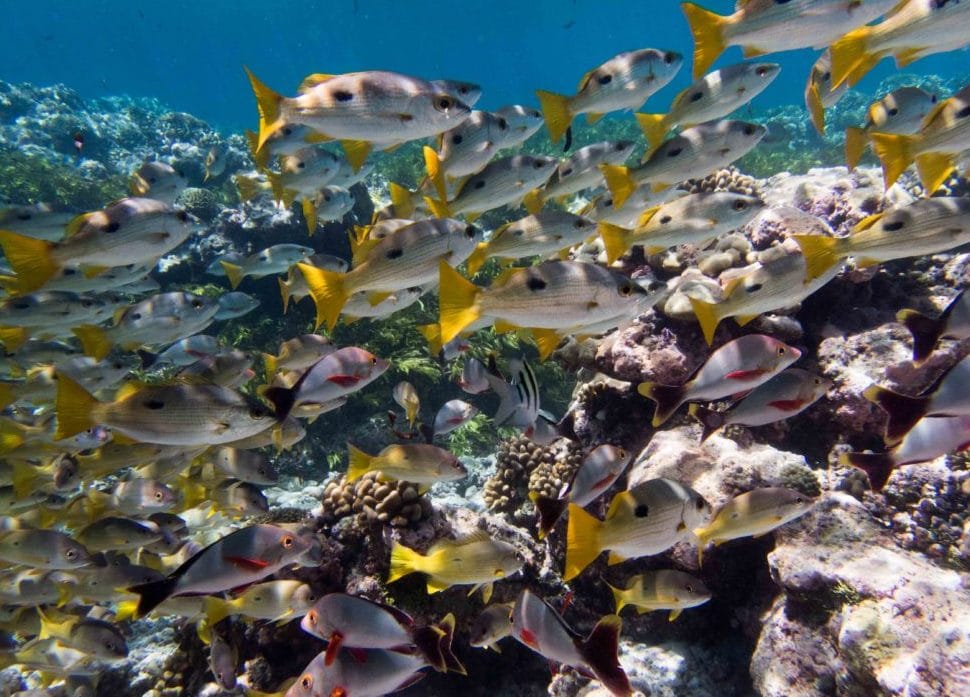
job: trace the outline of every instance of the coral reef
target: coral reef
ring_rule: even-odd
[[[348,482],[345,475],[328,483],[324,490],[322,500],[322,518],[329,523],[354,515],[359,524],[381,523],[396,527],[413,525],[428,517],[431,511],[431,502],[419,493],[419,487],[411,483],[399,481],[381,482],[379,472],[370,472],[353,482]]]
[[[701,179],[689,179],[680,186],[690,193],[699,193],[719,191],[725,191],[747,195],[761,197],[761,186],[758,180],[742,172],[734,166],[730,166],[712,173]]]

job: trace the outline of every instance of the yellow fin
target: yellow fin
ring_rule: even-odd
[[[375,307],[389,298],[393,293],[389,291],[380,291],[378,292],[371,292],[367,294],[367,298],[371,307]]]
[[[540,361],[543,361],[551,355],[558,346],[562,338],[555,330],[549,329],[540,329],[534,328],[530,330],[534,341],[538,349]]]
[[[441,352],[443,345],[441,341],[441,335],[440,326],[435,323],[430,324],[417,325],[417,329],[428,342],[431,355],[436,356]]]
[[[724,29],[729,22],[728,18],[709,11],[693,3],[685,2],[682,7],[688,21],[694,41],[693,76],[695,80],[702,76],[726,48]]]
[[[877,222],[884,217],[885,213],[883,211],[882,213],[878,213],[867,216],[855,224],[852,229],[853,232],[860,232],[869,229]]]
[[[453,216],[447,201],[433,199],[429,197],[424,197],[425,202],[434,217],[443,218],[447,218]]]
[[[318,223],[316,206],[313,199],[307,197],[302,200],[301,205],[309,235],[311,236],[315,233]]]
[[[3,344],[7,353],[14,353],[29,337],[29,333],[26,328],[20,327],[0,327],[0,340]]]
[[[406,188],[392,181],[389,185],[389,192],[395,213],[398,217],[407,219],[411,218],[414,212],[414,205],[412,199],[411,192]]]
[[[246,129],[245,134],[256,168],[261,171],[266,169],[269,161],[270,154],[269,150],[260,150],[258,135],[256,132]],[[236,181],[238,187],[240,178],[237,174]],[[243,200],[249,200],[244,198]]]
[[[209,627],[214,626],[231,614],[233,614],[233,606],[224,599],[212,596],[205,598],[204,606],[204,610],[206,617],[206,621]]]
[[[614,210],[619,209],[623,204],[636,189],[637,185],[630,175],[630,169],[624,166],[610,165],[601,165],[600,168],[603,173],[608,188],[613,198],[614,204]]]
[[[390,562],[387,583],[391,583],[409,574],[421,571],[422,562],[424,557],[417,552],[404,546],[399,541],[393,541],[390,552]]]
[[[893,55],[894,56],[897,68],[901,69],[918,60],[923,56],[926,50],[922,47],[915,47],[904,49]]]
[[[105,358],[111,350],[112,343],[103,329],[94,325],[81,325],[71,330],[81,342],[82,348],[85,354],[99,361]]]
[[[603,118],[603,116],[606,114],[593,112],[587,112],[586,115],[586,120],[588,125],[593,125]]]
[[[577,505],[570,503],[568,507],[568,518],[565,565],[563,575],[563,580],[568,581],[575,577],[584,569],[595,560],[602,550],[600,546],[599,537],[603,523]]]
[[[264,189],[257,180],[241,175],[235,175],[235,181],[240,198],[244,202],[254,200]],[[266,158],[268,151],[260,151],[260,154]]]
[[[926,195],[934,193],[940,189],[955,168],[954,157],[948,154],[939,152],[928,152],[916,156],[915,161],[918,173]]]
[[[299,85],[296,91],[301,94],[308,92],[317,86],[333,78],[334,74],[317,73],[313,73],[304,78]]]
[[[615,608],[614,613],[618,615],[623,608],[628,604],[627,597],[628,592],[624,589],[617,588],[609,584],[607,584],[613,595],[615,603]]]
[[[280,290],[283,308],[283,314],[286,314],[291,296],[290,287],[289,283],[281,277],[278,277],[278,283]]]
[[[680,616],[682,612],[682,608],[676,608],[671,610],[668,619],[669,622],[673,622]]]
[[[871,27],[863,26],[848,33],[831,45],[830,49],[831,59],[831,89],[836,89],[851,76],[857,81],[863,76],[858,73],[858,67],[872,62],[868,50],[871,33]]]
[[[57,373],[57,390],[55,408],[57,419],[57,427],[54,440],[63,440],[86,430],[97,424],[95,412],[100,403],[90,393],[76,382],[63,373]]]
[[[257,103],[257,107],[259,114],[259,129],[256,144],[256,152],[260,151],[268,138],[285,125],[284,121],[281,117],[280,109],[283,97],[258,80],[248,67],[243,67],[250,81]]]
[[[668,129],[665,114],[635,113],[635,117],[648,143],[648,151],[654,151],[663,141]]]
[[[348,482],[353,482],[372,470],[374,457],[362,451],[351,444],[348,443],[348,469],[346,475]]]
[[[348,161],[354,172],[358,172],[362,167],[371,151],[372,147],[371,143],[366,141],[345,139],[340,141]]]
[[[839,239],[820,235],[801,235],[792,235],[800,247],[806,263],[806,273],[805,282],[818,278],[834,265],[840,262],[842,258]]]
[[[432,148],[428,146],[424,146],[423,151],[425,166],[428,178],[434,186],[440,200],[447,200],[447,190],[440,159],[436,151]]]
[[[741,314],[739,315],[735,315],[734,319],[738,325],[742,327],[749,323],[761,315],[759,314]]]
[[[83,272],[84,276],[89,279],[94,278],[100,275],[109,269],[111,267],[101,266],[85,266]]]
[[[439,263],[439,304],[441,341],[443,345],[455,338],[462,330],[477,319],[481,313],[479,305],[481,289],[463,277],[442,259]]]
[[[240,266],[224,260],[220,260],[219,263],[223,269],[230,283],[231,288],[235,290],[243,280],[245,273],[244,269]]]
[[[531,214],[535,214],[542,210],[544,203],[544,199],[542,193],[539,189],[535,189],[526,194],[523,200],[523,204],[528,212]]]
[[[607,254],[607,262],[611,264],[621,257],[630,247],[629,240],[632,233],[630,230],[610,223],[600,222],[597,226],[598,232],[603,242],[605,250]]]
[[[873,149],[880,161],[882,166],[886,190],[890,187],[913,161],[915,157],[915,147],[919,140],[918,136],[911,136],[875,132],[870,134]]]
[[[333,329],[342,309],[346,303],[349,294],[344,282],[346,274],[324,270],[305,263],[300,263],[296,265],[303,274],[310,293],[314,300],[316,307],[316,328],[325,322],[329,329]]]
[[[550,140],[555,143],[561,139],[570,125],[573,117],[570,111],[570,100],[568,96],[542,90],[536,90],[536,94],[539,100],[541,109],[543,113]]]
[[[60,267],[51,254],[55,247],[53,243],[21,235],[8,230],[0,230],[0,244],[7,259],[17,276],[17,282],[21,292],[32,292],[44,286],[57,272]]]
[[[857,127],[847,127],[845,135],[845,154],[847,167],[851,170],[855,169],[860,161],[868,141],[868,136],[865,130]]]
[[[819,134],[824,136],[825,128],[825,108],[821,98],[821,95],[817,84],[813,83],[808,87],[806,94],[806,106],[808,110],[813,124]]]
[[[488,249],[489,247],[488,243],[483,242],[478,244],[471,254],[466,260],[466,268],[469,275],[474,275],[482,267],[489,257]]]
[[[690,303],[695,315],[699,322],[705,339],[708,345],[712,345],[715,331],[720,321],[717,311],[717,305],[693,297],[689,297]]]

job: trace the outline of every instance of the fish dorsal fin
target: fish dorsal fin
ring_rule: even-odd
[[[76,216],[69,222],[65,228],[65,238],[70,237],[74,235],[84,226],[94,213],[92,212],[86,212],[88,213],[83,213]]]
[[[643,211],[637,220],[636,227],[642,227],[648,224],[649,222],[655,215],[660,208],[660,206],[654,206]]]
[[[744,279],[744,276],[736,276],[725,281],[722,287],[725,298],[729,298],[742,283]]]
[[[577,93],[582,91],[592,78],[595,69],[587,72],[582,76],[578,84],[577,89]]]
[[[949,104],[953,101],[953,96],[937,103],[924,117],[920,127],[920,131],[924,130],[939,119]]]
[[[475,543],[492,541],[491,535],[485,530],[476,530],[468,534],[449,542],[456,547]]]
[[[115,401],[121,401],[130,397],[148,385],[144,383],[136,380],[132,380],[121,385],[115,394]]]
[[[304,78],[297,89],[297,93],[304,94],[312,89],[336,76],[332,74],[320,73],[313,73]]]
[[[516,272],[520,271],[522,267],[507,267],[494,278],[490,287],[493,288],[497,288],[505,286],[512,278]]]
[[[494,230],[490,242],[493,242],[498,239],[502,237],[507,231],[511,227],[512,223],[510,222],[502,225]]]
[[[627,507],[632,494],[628,491],[624,491],[615,495],[611,501],[606,514],[606,520],[609,520],[613,518],[623,509]]]
[[[856,233],[869,229],[884,216],[884,213],[878,213],[866,217],[861,220],[853,227],[852,231]]]

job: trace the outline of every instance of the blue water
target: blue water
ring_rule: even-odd
[[[6,13],[0,35],[0,77],[10,82],[65,83],[87,97],[123,94],[154,97],[174,109],[190,112],[227,131],[252,126],[254,111],[252,96],[241,67],[246,64],[269,85],[286,94],[308,73],[390,69],[428,78],[449,78],[476,81],[486,89],[480,107],[490,109],[512,102],[535,104],[534,88],[570,92],[583,73],[620,51],[646,47],[673,49],[690,56],[693,43],[678,1],[670,0],[533,0],[526,2],[472,0],[450,4],[430,0],[234,1],[199,2],[195,0],[75,2],[35,0]],[[806,50],[771,56],[784,67],[779,80],[755,102],[755,107],[801,102],[805,78],[817,52]],[[956,77],[970,75],[970,55],[965,51],[927,58],[913,65],[910,71]],[[675,81],[648,103],[648,110],[663,110],[675,93],[690,82],[689,59]],[[895,68],[886,60],[858,86],[868,92]],[[730,0],[706,0],[700,4],[724,14],[732,10]],[[732,47],[717,63],[723,65],[740,60],[740,50]]]

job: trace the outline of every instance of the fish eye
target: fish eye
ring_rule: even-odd
[[[621,296],[626,297],[630,296],[633,292],[633,287],[629,284],[624,284],[619,287],[619,292]]]
[[[626,144],[622,142],[619,142],[614,145],[614,150],[618,151],[622,151],[626,148]]]
[[[734,209],[738,211],[742,211],[747,209],[748,205],[746,201],[742,200],[737,200],[733,205]]]
[[[499,118],[497,122],[497,124],[500,130],[506,130],[509,128],[508,123],[504,118]]]
[[[306,617],[308,622],[312,625],[316,625],[318,619],[316,610],[311,610],[307,612]]]
[[[536,169],[540,169],[546,165],[547,163],[541,160],[536,160],[533,164],[534,168]]]
[[[160,501],[162,501],[163,497],[163,493],[160,491],[156,491],[154,495],[155,500]]]
[[[612,82],[612,75],[608,74],[598,76],[597,81],[600,85],[606,85]]]
[[[970,116],[970,106],[967,106],[962,109],[956,113],[955,117],[959,119],[965,118]]]
[[[292,129],[289,127],[285,127],[282,129],[282,133],[286,136],[292,135]]]
[[[703,98],[703,93],[699,91],[697,92],[692,93],[689,99],[690,102],[696,102]]]
[[[675,58],[675,54],[671,52],[667,52],[664,56],[664,64],[670,65],[674,62]]]
[[[327,202],[331,201],[331,196],[329,193],[325,193],[324,196],[324,201]]]
[[[646,517],[649,513],[649,507],[645,504],[638,504],[634,510],[634,514],[637,518],[641,518]]]
[[[372,365],[376,365],[377,363],[377,358],[375,357],[371,357],[370,362]]]
[[[777,355],[782,356],[786,354],[786,348],[782,346],[783,347],[778,347],[777,351]]]
[[[302,169],[306,167],[306,163],[303,161],[299,161],[297,165],[298,168]]]
[[[302,688],[308,691],[312,688],[313,683],[313,679],[311,675],[305,674],[301,679],[300,683]]]
[[[281,538],[280,542],[283,548],[288,549],[292,548],[294,544],[294,537],[291,535],[285,535]]]
[[[64,268],[63,275],[66,276],[72,276],[77,274],[77,269],[68,267],[70,268]]]
[[[347,102],[352,100],[354,96],[351,92],[344,90],[337,90],[333,93],[333,97],[339,102]]]
[[[580,219],[577,219],[573,224],[574,228],[579,229],[581,229],[586,226],[584,220]]]
[[[73,560],[77,557],[77,553],[76,551],[72,549],[68,549],[65,553],[65,557],[69,560]]]
[[[743,128],[743,134],[749,136],[754,134],[757,128],[752,124],[746,124]]]
[[[202,301],[197,299],[193,300],[191,304],[192,306],[193,307],[197,309],[202,307],[203,305]]]
[[[756,69],[756,74],[760,77],[764,77],[768,72],[767,68],[763,66],[760,67]]]
[[[477,231],[475,227],[471,225],[468,225],[465,230],[465,235],[470,239],[475,237]]]
[[[897,116],[899,112],[898,108],[895,108],[895,107],[888,110],[888,115],[891,116]]]
[[[692,585],[688,584],[685,586],[685,590],[689,593],[694,593],[694,590]]]
[[[602,201],[602,205],[605,207],[612,207],[613,205],[613,199],[611,198],[607,198]]]
[[[624,460],[627,456],[626,450],[620,449],[617,452],[618,457]]]
[[[435,103],[435,108],[441,111],[446,111],[454,107],[455,102],[452,98],[445,95],[443,95],[436,98]]]
[[[460,134],[454,134],[451,139],[453,144],[458,145],[462,143],[463,141],[463,136]]]
[[[120,228],[120,224],[116,221],[112,221],[102,229],[107,233],[112,233],[116,232]]]
[[[705,507],[705,503],[703,499],[698,498],[695,505],[696,505],[697,510],[701,510]]]
[[[684,149],[679,147],[677,148],[673,148],[667,152],[667,156],[670,157],[675,157],[681,154],[683,150]]]
[[[822,80],[825,81],[830,81],[831,79],[831,71],[827,71],[822,74]]]
[[[155,177],[148,177],[147,180],[150,184],[153,184],[157,181]]]
[[[131,319],[137,320],[140,320],[142,316],[141,313],[136,312],[131,314]]]

